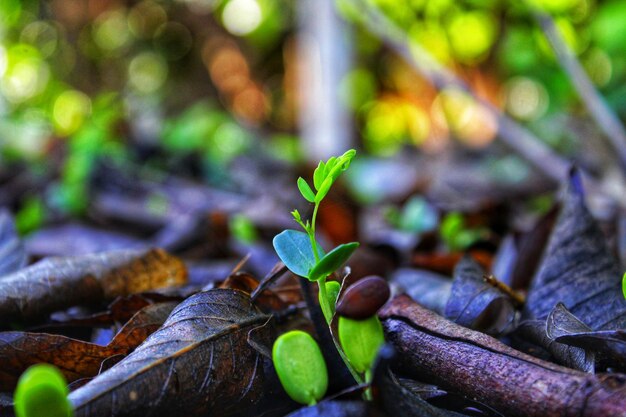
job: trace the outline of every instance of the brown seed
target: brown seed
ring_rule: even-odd
[[[338,301],[336,307],[337,314],[351,319],[360,320],[366,319],[376,314],[379,309],[384,305],[390,296],[390,290],[386,281],[382,278],[378,276],[368,276],[359,280],[346,289]]]

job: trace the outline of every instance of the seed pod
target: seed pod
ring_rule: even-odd
[[[62,374],[56,367],[46,364],[38,364],[32,366],[24,372],[20,378],[16,389],[14,398],[15,406],[15,413],[17,417],[36,417],[40,416],[57,417],[70,417],[72,414],[71,406],[67,398],[68,390],[66,382]]]
[[[369,276],[359,280],[346,289],[346,290],[337,302],[336,310],[338,315],[357,320],[363,320],[375,315],[380,308],[386,303],[390,296],[390,291],[389,286],[383,278],[376,276]]]
[[[288,332],[280,336],[274,343],[272,353],[273,362],[280,381],[287,394],[295,401],[307,405],[313,405],[325,395],[328,384],[328,377],[326,365],[320,349],[316,341],[307,333],[298,330]]]

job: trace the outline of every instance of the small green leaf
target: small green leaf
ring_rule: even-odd
[[[336,157],[332,157],[328,159],[325,165],[324,174],[324,179],[327,178],[329,173],[334,167],[337,162],[338,158]]]
[[[384,335],[382,326],[377,316],[373,316],[365,320],[355,320],[340,316],[338,326],[338,331],[340,342],[346,356],[356,371],[360,373],[364,373],[370,369],[375,359],[379,349],[384,342]]]
[[[310,187],[306,181],[301,177],[299,177],[297,181],[297,185],[303,197],[308,201],[312,203],[315,202],[315,194]]]
[[[272,351],[272,357],[275,369],[281,383],[286,392],[294,401],[308,405],[313,405],[325,395],[328,385],[328,374],[326,364],[317,342],[307,333],[296,330],[283,334],[275,341]]]
[[[315,258],[309,237],[306,233],[294,230],[285,230],[273,238],[273,245],[277,254],[284,264],[295,274],[303,277],[307,277],[310,270],[315,266],[316,262]],[[318,243],[318,248],[320,248],[320,256],[325,256],[322,250]]]
[[[327,254],[316,264],[313,267],[308,274],[308,279],[312,281],[316,281],[329,275],[340,267],[344,263],[345,263],[359,245],[358,241],[340,245]]]
[[[624,297],[626,298],[626,272],[623,276],[622,281],[622,288]]]
[[[38,417],[42,416],[53,417],[70,417],[73,413],[69,402],[67,398],[68,390],[66,382],[62,374],[56,367],[46,364],[38,364],[32,366],[24,372],[20,378],[14,395],[15,409],[16,417]]]
[[[330,304],[331,310],[331,315],[334,315],[335,311],[336,304],[341,287],[341,285],[336,281],[327,281],[325,284],[328,300]],[[319,303],[320,301],[320,306],[322,305],[321,294],[322,293],[318,293]]]
[[[322,161],[320,161],[317,168],[315,169],[313,177],[314,185],[315,189],[318,190],[325,178],[325,166],[326,164]]]
[[[325,197],[329,191],[334,181],[331,177],[327,177],[323,182],[316,194],[314,200],[315,203],[320,203]]]

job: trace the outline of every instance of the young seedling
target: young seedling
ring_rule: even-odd
[[[334,281],[327,282],[327,277],[344,264],[359,245],[356,241],[340,245],[326,254],[316,240],[315,233],[317,212],[321,203],[340,174],[348,168],[356,153],[353,149],[338,157],[332,157],[326,162],[320,161],[313,174],[313,189],[301,176],[296,183],[302,196],[314,206],[311,220],[303,220],[300,213],[295,209],[291,215],[304,231],[286,230],[276,236],[273,241],[274,248],[285,265],[295,274],[318,283],[320,307],[329,327],[335,314],[335,309],[340,290],[340,284]],[[364,315],[365,320],[356,320],[339,316],[339,341],[333,337],[337,350],[358,384],[370,377],[372,363],[384,338],[381,324],[375,314],[381,304]],[[282,346],[278,358],[274,354],[274,362],[280,377],[281,373],[286,374],[285,364],[293,354],[296,362],[302,358],[302,352],[296,351],[296,346],[291,347],[281,341]],[[308,403],[314,395],[292,394],[294,380],[281,376],[281,382],[290,396],[298,401]],[[313,379],[308,375],[308,371],[302,371],[311,384]],[[388,296],[388,286],[387,291],[383,304]],[[278,351],[275,344],[274,352]],[[377,299],[373,304],[379,304]]]
[[[280,381],[288,395],[295,401],[307,405],[314,405],[325,395],[328,384],[328,377],[326,365],[320,349],[315,340],[307,333],[295,330],[283,334],[275,341],[272,351],[272,359]]]
[[[32,366],[23,373],[20,378],[14,396],[14,405],[16,417],[72,417],[72,412],[71,406],[67,398],[68,390],[66,382],[63,376],[57,368],[51,365],[45,364],[38,364]]]
[[[320,303],[321,308],[328,325],[331,321],[333,309],[326,290],[326,278],[343,264],[359,245],[358,241],[340,245],[326,254],[315,239],[316,221],[319,206],[340,174],[348,169],[352,160],[356,154],[356,150],[350,150],[338,157],[332,157],[326,162],[320,161],[314,172],[313,179],[314,191],[302,177],[298,178],[297,185],[302,196],[309,202],[315,204],[311,220],[304,221],[297,209],[292,212],[293,219],[303,228],[304,232],[293,230],[286,230],[276,236],[273,240],[274,247],[279,257],[292,272],[309,280],[318,282]]]

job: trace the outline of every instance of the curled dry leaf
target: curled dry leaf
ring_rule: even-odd
[[[74,257],[56,258],[48,258],[3,278],[0,288],[0,323],[4,324],[21,320],[27,321],[36,319],[57,310],[79,304],[83,305],[134,293],[160,288],[185,284],[187,275],[185,265],[181,260],[160,249],[154,249],[145,251],[120,251]]]
[[[561,301],[576,317],[582,318],[587,325],[596,330],[605,329],[617,329],[626,327],[626,303],[622,294],[621,285],[622,274],[618,262],[609,251],[604,235],[586,207],[579,176],[575,171],[570,179],[562,210],[555,226],[538,273],[530,288],[525,307],[525,316],[542,320],[547,318],[554,305]]]
[[[564,334],[556,337],[555,341],[584,349],[588,351],[597,353],[600,368],[609,368],[623,372],[626,370],[626,330],[621,329],[609,330],[594,331]]]
[[[528,320],[521,324],[518,329],[519,333],[537,345],[542,347],[548,351],[558,363],[562,364],[571,368],[587,372],[593,373],[595,369],[595,355],[590,351],[556,341],[559,336],[566,335],[574,333],[590,331],[589,327],[584,324],[568,311],[562,303],[558,303],[548,316],[547,320]]]
[[[199,415],[213,415],[228,416],[245,414],[259,399],[262,393],[263,373],[262,358],[259,353],[250,347],[247,341],[248,331],[264,324],[268,319],[251,302],[247,295],[239,291],[224,289],[216,289],[195,294],[176,307],[162,327],[154,333],[132,353],[111,368],[69,395],[76,417]]]
[[[43,362],[58,366],[68,382],[72,382],[81,378],[92,377],[97,374],[103,361],[113,356],[126,355],[144,341],[148,336],[162,325],[176,304],[171,302],[150,305],[137,312],[122,328],[107,346],[103,346],[59,335],[40,333],[21,332],[13,331],[0,333],[0,390],[13,390],[21,374],[31,365]]]
[[[480,265],[469,256],[465,256],[457,265],[454,272],[454,280],[452,286],[452,292],[445,309],[445,316],[449,319],[464,326],[490,334],[499,334],[513,323],[515,312],[511,298],[498,288],[490,284],[483,278],[484,272]]]

